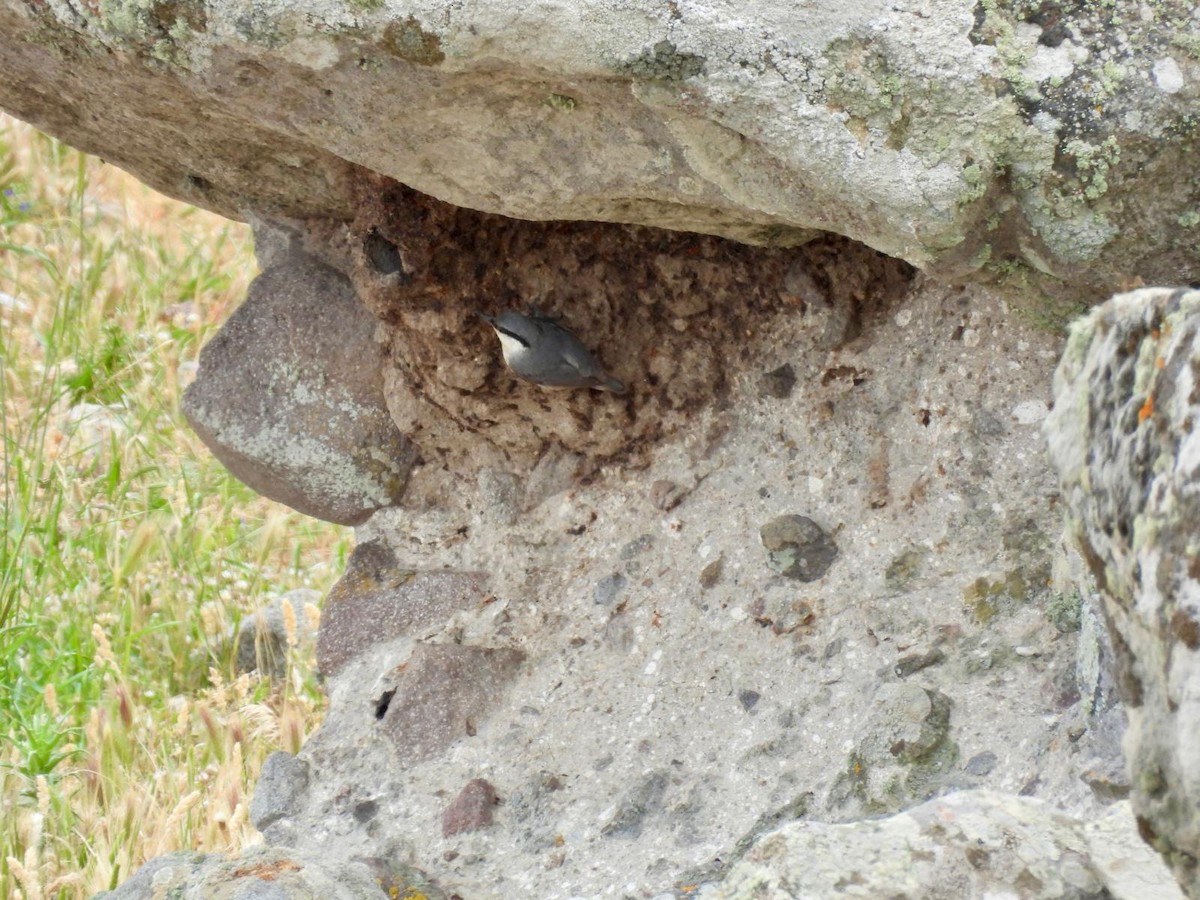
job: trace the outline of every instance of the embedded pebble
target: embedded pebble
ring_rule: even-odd
[[[763,392],[768,396],[780,399],[785,399],[791,396],[796,380],[796,375],[793,367],[789,364],[784,364],[762,375]]]
[[[487,780],[478,778],[470,781],[442,814],[442,836],[446,837],[465,832],[478,830],[493,824],[493,809],[499,802],[499,798],[493,786]]]
[[[1035,425],[1045,419],[1049,411],[1046,403],[1040,400],[1027,400],[1019,403],[1012,409],[1011,416],[1019,425]]]
[[[760,530],[760,538],[768,553],[768,565],[775,571],[787,577],[809,582],[821,578],[829,569],[838,554],[837,546],[818,524],[809,518],[798,515],[783,515],[763,525]]]
[[[711,562],[702,569],[699,578],[699,582],[702,589],[709,590],[716,586],[719,582],[723,574],[724,560],[723,556]]]
[[[970,775],[983,777],[991,773],[995,768],[998,762],[998,758],[995,753],[987,750],[972,757],[967,762],[964,767],[964,772]]]
[[[594,591],[594,601],[601,605],[611,605],[616,598],[627,584],[627,580],[625,576],[619,573],[613,573],[600,581]]]

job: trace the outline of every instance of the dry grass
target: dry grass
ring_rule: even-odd
[[[246,807],[261,761],[276,748],[295,751],[320,718],[321,702],[306,651],[293,649],[285,684],[234,674],[227,633],[248,613],[296,586],[327,590],[348,553],[349,534],[265,501],[231,479],[189,430],[178,413],[179,395],[194,371],[200,346],[240,300],[255,270],[247,228],[161,197],[118,170],[77,153],[11,119],[0,117],[0,415],[4,444],[3,543],[0,547],[0,896],[18,898],[86,897],[117,884],[150,856],[180,848],[223,851],[254,841]]]

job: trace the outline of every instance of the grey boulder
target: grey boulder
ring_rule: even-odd
[[[261,494],[313,517],[347,525],[362,523],[378,508],[399,503],[416,455],[410,442],[398,431],[388,413],[382,390],[382,352],[373,339],[375,319],[358,301],[347,278],[302,253],[290,253],[254,280],[247,298],[201,351],[199,373],[184,395],[183,411],[199,436],[234,475]]]

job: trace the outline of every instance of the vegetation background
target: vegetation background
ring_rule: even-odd
[[[294,587],[327,590],[344,566],[351,534],[266,501],[233,479],[189,430],[179,411],[180,394],[194,373],[200,347],[239,302],[256,270],[249,228],[167,199],[120,171],[0,114],[0,423],[3,433],[3,501],[0,552],[0,898],[84,898],[113,887],[151,856],[178,849],[228,850],[256,841],[246,815],[261,761],[275,749],[297,750],[323,712],[308,649],[291,640],[284,679],[235,674],[231,633],[243,618]]]

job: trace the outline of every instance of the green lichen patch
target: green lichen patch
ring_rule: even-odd
[[[100,0],[99,7],[100,23],[106,33],[127,49],[145,58],[153,59],[168,65],[185,65],[187,57],[185,50],[194,33],[204,33],[207,29],[207,12],[205,4],[196,0]]]
[[[960,645],[959,653],[964,673],[968,676],[975,676],[991,672],[998,672],[1024,660],[1011,645],[1003,641],[994,641],[992,636],[985,632],[980,632],[965,638]]]
[[[829,794],[829,807],[835,809],[843,808],[852,801],[857,801],[868,814],[889,814],[935,794],[955,767],[959,756],[959,747],[951,738],[951,722],[952,700],[941,692],[925,690],[929,705],[919,726],[915,731],[904,721],[908,713],[903,709],[911,700],[897,698],[900,707],[887,712],[867,726],[873,732],[849,755],[845,769],[838,776]]]
[[[1029,585],[1020,570],[1011,570],[1003,579],[992,581],[982,577],[978,578],[963,591],[964,606],[972,613],[979,624],[986,624],[998,615],[1012,613],[1019,603],[1025,602],[1029,593]]]
[[[269,14],[260,8],[248,5],[234,20],[233,24],[238,35],[248,42],[269,49],[281,47],[290,42],[295,36],[295,28],[292,24],[285,28],[278,17]]]
[[[1110,136],[1098,145],[1077,139],[1069,141],[1063,146],[1059,158],[1056,162],[1056,169],[1063,167],[1073,175],[1074,186],[1079,196],[1088,201],[1097,200],[1109,190],[1108,178],[1110,171],[1120,163],[1120,147],[1115,137]]]
[[[445,55],[441,48],[441,40],[439,36],[424,29],[416,18],[410,15],[407,19],[392,21],[384,30],[382,42],[384,48],[395,57],[417,65],[428,66],[437,65],[444,61]]]
[[[983,168],[972,160],[968,160],[962,171],[963,180],[967,187],[966,191],[958,198],[959,205],[967,205],[983,197],[987,192],[989,180]]]
[[[1089,306],[1083,301],[1079,300],[1042,297],[1039,304],[1019,311],[1022,316],[1027,319],[1040,330],[1057,334],[1065,332],[1071,323],[1087,312]]]
[[[137,42],[166,38],[180,22],[192,31],[205,32],[207,25],[207,11],[204,3],[185,0],[101,0],[99,9],[104,28],[113,34],[125,37]]]
[[[1044,611],[1047,618],[1060,633],[1072,633],[1080,630],[1082,621],[1082,596],[1077,592],[1051,594],[1045,604]]]
[[[1152,15],[1132,0],[1073,2],[1066,0],[979,0],[970,40],[995,47],[999,79],[994,83],[996,100],[1007,103],[1032,128],[1014,131],[1014,138],[1002,148],[1012,158],[1011,185],[1030,231],[1039,240],[1057,277],[1063,263],[1084,266],[1097,261],[1114,264],[1104,253],[1126,236],[1133,206],[1122,192],[1133,178],[1149,183],[1148,163],[1157,159],[1158,172],[1165,174],[1161,153],[1164,141],[1176,144],[1184,104],[1166,100],[1154,87],[1150,62],[1171,54],[1178,61],[1193,49],[1200,54],[1200,42],[1186,37],[1194,31],[1194,4],[1173,0],[1156,0]],[[1053,77],[1044,76],[1048,59],[1057,67]],[[1002,248],[993,258],[1004,257],[1011,248]],[[1168,213],[1178,215],[1185,202]],[[1124,264],[1131,271],[1139,260]],[[1033,285],[1045,281],[1034,274]]]
[[[889,564],[885,572],[885,584],[890,591],[897,592],[905,590],[921,573],[929,558],[929,551],[921,547],[909,547],[897,555]]]
[[[950,722],[951,702],[949,698],[937,692],[931,694],[933,710],[924,727],[929,731],[927,748],[918,756],[910,760],[911,767],[903,785],[908,796],[917,800],[924,800],[934,795],[947,776],[955,769],[960,753],[958,744],[950,738]]]
[[[573,96],[552,92],[547,96],[546,105],[554,109],[564,112],[568,112],[572,111],[578,106],[578,102]]]
[[[1008,96],[998,96],[996,82],[986,79],[967,86],[917,76],[903,58],[888,44],[872,37],[855,34],[829,42],[824,52],[823,79],[810,88],[809,100],[845,115],[844,126],[862,145],[881,143],[892,151],[906,150],[930,161],[949,162],[961,158],[964,169],[963,206],[985,195],[1003,168],[1001,146],[982,149],[973,129],[963,127],[963,109],[970,109],[983,120],[1012,120],[1014,134],[1019,130],[1018,112]],[[1010,129],[997,129],[998,135]]]
[[[661,40],[651,48],[645,49],[637,56],[616,66],[616,72],[638,80],[653,81],[680,82],[705,73],[706,58],[699,55],[681,51],[669,40]]]
[[[850,753],[845,769],[839,775],[830,791],[829,805],[834,808],[841,808],[852,799],[869,805],[870,768],[862,753],[856,750]]]
[[[825,82],[825,101],[832,107],[844,110],[853,117],[865,120],[873,125],[886,125],[892,142],[911,128],[911,122],[904,122],[906,117],[905,108],[906,82],[892,67],[891,62],[881,46],[876,43],[865,43],[856,37],[833,40],[825,51],[831,74]]]
[[[1064,296],[1057,292],[1047,292],[1054,285],[1047,277],[1020,259],[1007,258],[991,260],[985,265],[985,271],[994,278],[997,285],[1010,300],[1015,315],[1022,321],[1043,332],[1051,334],[1064,334],[1073,323],[1088,311],[1089,303],[1068,291]]]
[[[1171,41],[1172,44],[1182,50],[1188,55],[1194,59],[1200,61],[1200,35],[1194,31],[1190,30],[1172,36]]]

